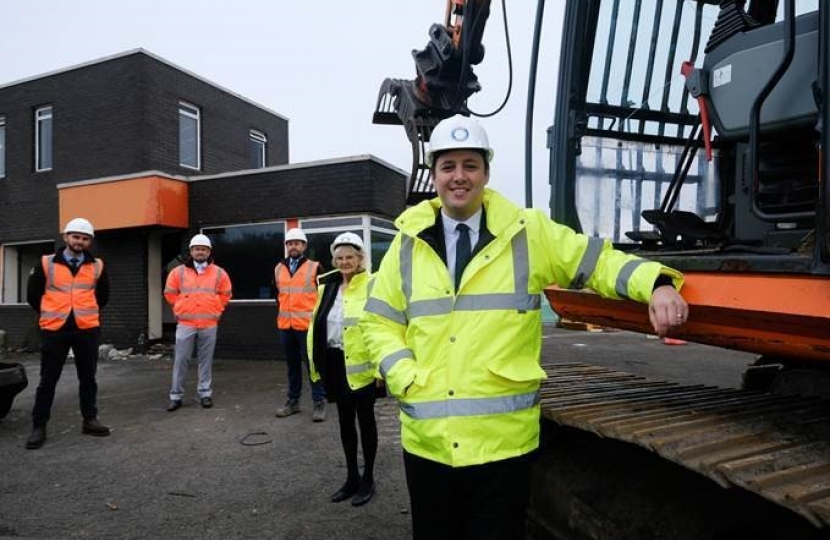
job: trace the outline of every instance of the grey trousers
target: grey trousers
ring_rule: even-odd
[[[198,382],[197,393],[200,398],[211,397],[212,393],[212,365],[218,327],[214,326],[206,328],[196,328],[178,323],[176,331],[175,354],[170,395],[170,400],[182,400],[188,367],[188,362],[193,353],[195,343],[197,347],[198,373]]]

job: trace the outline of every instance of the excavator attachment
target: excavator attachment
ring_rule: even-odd
[[[403,125],[412,147],[412,166],[407,188],[407,205],[413,205],[436,195],[431,182],[430,171],[425,161],[427,146],[432,130],[438,123],[450,115],[436,115],[416,97],[415,82],[388,78],[382,83],[373,117],[373,124],[392,125]]]
[[[484,56],[484,49],[481,40],[489,12],[490,0],[448,0],[444,25],[433,24],[429,31],[429,41],[424,49],[412,51],[416,69],[416,80],[385,79],[381,85],[373,118],[373,124],[392,125],[403,125],[412,147],[413,162],[408,187],[407,204],[412,205],[435,196],[425,159],[426,149],[433,128],[442,120],[456,114],[470,115],[466,104],[469,96],[482,89],[471,67],[481,62]]]

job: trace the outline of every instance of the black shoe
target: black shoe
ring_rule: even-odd
[[[37,449],[43,446],[46,440],[46,430],[45,426],[35,426],[26,442],[25,449]]]
[[[213,404],[211,397],[202,397],[200,401],[202,407],[205,408],[210,408],[214,405]]]
[[[95,436],[102,437],[110,435],[110,427],[101,424],[97,419],[93,418],[91,419],[84,419],[82,426],[82,433],[85,434]]]
[[[171,412],[175,411],[180,408],[182,404],[182,400],[170,400],[166,410],[169,412]]]
[[[343,501],[353,496],[358,490],[359,482],[355,481],[349,481],[347,480],[341,488],[330,497],[331,502],[335,503]]]
[[[373,481],[371,482],[361,482],[361,483],[357,491],[351,500],[351,506],[362,506],[370,501],[375,491],[375,485]]]

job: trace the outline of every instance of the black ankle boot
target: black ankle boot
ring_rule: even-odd
[[[373,479],[369,478],[364,478],[361,482],[351,501],[351,506],[362,506],[370,501],[375,491],[375,485]]]
[[[46,426],[34,426],[32,431],[26,443],[25,447],[28,449],[37,449],[43,446],[46,440]]]
[[[343,485],[340,489],[331,496],[330,501],[337,503],[352,497],[358,490],[360,484],[359,480],[355,479],[348,479]]]

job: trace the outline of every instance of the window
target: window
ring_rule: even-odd
[[[201,231],[212,239],[213,247],[212,253],[218,265],[227,270],[233,285],[233,300],[273,300],[272,291],[275,265],[285,257],[284,241],[286,225],[283,221],[265,223],[230,225],[222,227],[205,228]],[[367,254],[366,269],[377,268],[380,261],[387,251],[395,232],[394,223],[365,216],[344,216],[346,217],[302,219],[299,224],[309,238],[305,253],[307,257],[320,263],[324,272],[333,268],[330,246],[338,235],[348,231],[358,235],[367,243],[371,237],[372,245]]]
[[[36,264],[40,264],[40,260],[43,255],[54,253],[55,246],[53,241],[41,241],[32,243],[14,244],[7,244],[2,247],[3,255],[2,303],[26,303],[26,290],[29,274]]]
[[[53,150],[52,146],[53,128],[53,115],[51,106],[38,108],[35,112],[35,168],[36,172],[51,170],[53,165]]]
[[[394,225],[391,221],[365,216],[345,217],[302,220],[301,226],[310,240],[305,254],[313,259],[318,261],[327,269],[334,269],[330,248],[336,237],[343,232],[353,232],[362,238],[367,248],[365,266],[367,270],[376,271],[379,267],[380,261],[388,250],[396,231]]]
[[[197,170],[201,170],[200,153],[200,109],[193,105],[183,102],[179,102],[179,162],[181,166]]]
[[[5,168],[5,117],[0,116],[0,178],[4,178],[6,173]]]
[[[250,168],[255,169],[266,167],[267,141],[265,134],[255,130],[250,130],[249,136],[250,146]]]
[[[278,222],[204,229],[202,232],[211,238],[213,245],[212,253],[218,265],[227,270],[233,284],[233,300],[272,299],[272,286],[274,265],[284,257],[284,223]]]

